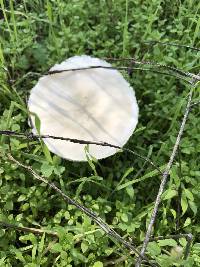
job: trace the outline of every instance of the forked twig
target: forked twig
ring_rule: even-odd
[[[191,107],[193,91],[198,82],[196,84],[196,78],[191,81],[193,85],[189,93],[186,107],[185,111],[180,128],[177,136],[176,141],[171,154],[169,161],[165,170],[163,173],[161,182],[159,190],[156,199],[154,207],[149,224],[147,230],[146,234],[140,254],[144,256],[147,246],[149,242],[152,231],[153,226],[155,222],[158,210],[159,205],[161,201],[161,197],[165,187],[169,173],[175,158],[181,139],[185,126]],[[135,265],[135,267],[140,267],[142,259],[139,256],[137,261]]]
[[[41,182],[45,183],[47,185],[55,191],[60,195],[61,195],[63,199],[80,210],[88,216],[97,224],[98,224],[101,229],[109,236],[113,238],[122,244],[131,251],[138,255],[151,266],[155,266],[157,265],[151,263],[147,258],[146,256],[140,255],[140,254],[134,246],[129,242],[124,239],[106,223],[92,211],[71,198],[60,190],[55,184],[50,182],[45,178],[39,175],[29,166],[23,164],[17,160],[9,153],[7,155],[8,159],[15,163],[19,166],[22,167],[32,174],[34,178],[35,178]]]
[[[0,135],[10,136],[24,138],[31,140],[36,140],[37,142],[40,138],[45,139],[53,139],[66,141],[74,143],[89,145],[91,144],[101,146],[110,147],[118,149],[122,151],[125,151],[134,155],[138,157],[152,165],[153,167],[157,169],[160,174],[162,174],[162,172],[159,167],[148,158],[144,156],[143,156],[136,152],[130,149],[125,148],[105,142],[99,141],[93,141],[85,140],[70,138],[62,137],[58,136],[46,135],[38,135],[31,133],[26,133],[28,134],[13,131],[7,130],[0,130]]]

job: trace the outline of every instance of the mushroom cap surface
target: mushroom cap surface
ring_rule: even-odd
[[[41,77],[31,91],[28,103],[29,111],[37,114],[41,122],[40,131],[40,135],[50,135],[92,141],[101,141],[122,147],[128,141],[136,126],[138,119],[138,107],[134,90],[124,78],[120,72],[112,69],[96,68],[90,69],[63,72]],[[85,144],[79,144],[61,140],[45,138],[44,141],[50,151],[64,158],[75,161],[86,161]],[[50,70],[63,70],[81,68],[92,66],[100,66],[111,67],[111,65],[103,60],[84,55],[82,56],[74,56],[52,67]],[[94,145],[89,145],[89,153],[97,159],[106,158],[116,153],[118,149],[110,147]],[[36,132],[34,115],[30,115],[34,126],[33,132]]]

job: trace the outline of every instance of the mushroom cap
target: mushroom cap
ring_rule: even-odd
[[[128,140],[135,128],[138,120],[138,107],[133,88],[129,84],[123,77],[119,71],[111,69],[98,68],[73,71],[68,71],[44,76],[40,78],[37,84],[32,88],[29,99],[28,104],[29,111],[37,114],[41,122],[40,131],[40,135],[49,135],[92,141],[101,141],[122,147]],[[79,144],[61,140],[45,138],[44,141],[50,151],[64,158],[75,161],[86,161],[85,144]],[[62,70],[87,67],[92,66],[99,66],[112,67],[106,61],[88,56],[84,55],[72,57],[52,67],[50,70]],[[89,153],[97,159],[105,158],[116,153],[118,149],[111,147],[92,145],[89,145]],[[36,132],[35,120],[33,115],[30,116],[34,126],[33,132]]]

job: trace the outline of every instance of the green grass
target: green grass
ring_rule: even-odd
[[[199,71],[199,52],[177,47],[157,45],[153,46],[143,43],[148,40],[153,40],[183,44],[200,47],[200,2],[195,0],[175,1],[106,0],[102,1],[70,0],[72,1],[56,0],[8,1],[0,0],[0,128],[24,132],[28,131],[26,100],[29,92],[36,82],[39,74],[43,74],[54,64],[74,55],[85,54],[100,57],[134,57],[145,60],[152,60],[196,73]],[[100,230],[88,217],[72,206],[67,204],[51,190],[34,180],[30,174],[8,160],[9,140],[6,136],[0,138],[0,221],[20,226],[57,232],[59,238],[53,237],[47,233],[40,236],[14,229],[0,228],[0,266],[24,266],[28,267],[65,266],[112,266],[111,261],[117,262],[113,266],[133,266],[135,257]],[[11,138],[10,144],[14,157],[33,168],[37,172],[55,183],[66,193],[97,213],[122,236],[132,238],[136,246],[140,246],[143,240],[161,178],[151,165],[132,155],[124,152],[96,163],[75,163],[64,160],[52,154],[50,159],[46,149],[34,141],[28,144],[26,140]],[[185,233],[193,233],[194,239],[189,258],[184,262],[183,256],[174,255],[174,246],[186,247],[186,239],[149,243],[147,254],[162,266],[200,266],[200,218],[199,213],[200,193],[200,111],[198,105],[191,111],[177,157],[174,163],[158,214],[154,230],[155,236]],[[126,146],[141,155],[147,156],[161,168],[167,163],[174,144],[186,103],[189,87],[183,82],[172,77],[146,72],[136,71],[131,78],[124,74],[135,89],[140,109],[139,123],[135,132]],[[200,87],[194,91],[194,100],[200,100]]]

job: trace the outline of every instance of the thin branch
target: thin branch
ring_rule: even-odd
[[[15,224],[8,223],[3,221],[0,221],[0,227],[5,228],[18,230],[17,231],[32,233],[38,235],[43,235],[44,233],[50,236],[59,238],[59,234],[57,232],[49,230],[43,229],[34,228],[30,227],[19,226]],[[74,236],[75,244],[79,243],[81,239],[85,236],[93,233],[100,230],[100,228],[96,228],[98,229],[88,231],[80,234],[78,234]]]
[[[131,71],[136,70],[140,71],[151,72],[163,75],[175,77],[175,78],[180,79],[187,83],[191,84],[190,80],[189,80],[185,77],[195,77],[200,80],[200,77],[196,77],[195,74],[189,72],[185,72],[182,70],[177,69],[177,68],[154,62],[146,61],[140,61],[136,60],[133,58],[119,58],[121,59],[113,58],[103,58],[105,59],[115,61],[132,61],[130,62],[136,65],[148,65],[153,67],[151,68],[129,67],[116,67],[96,66],[92,66],[80,68],[76,68],[63,70],[59,70],[49,71],[45,74],[43,75],[39,73],[33,72],[29,72],[27,73],[22,77],[16,81],[9,78],[9,82],[12,82],[12,85],[16,86],[26,79],[27,77],[32,76],[38,76],[38,77],[46,75],[51,75],[64,72],[71,71],[77,71],[91,69],[101,68],[115,70],[113,69],[120,70]],[[156,69],[154,68],[163,68],[172,72],[163,72]],[[8,70],[6,74],[9,74]]]
[[[169,70],[169,69],[172,71],[171,67],[166,65],[160,64],[156,62],[144,61],[137,61],[137,64],[141,65],[148,65],[152,66],[152,68],[148,68],[132,67],[131,66],[126,69],[129,72],[135,70],[143,71],[147,71],[163,75],[175,77],[177,79],[183,80],[185,82],[189,84],[192,84],[192,82],[186,78],[181,75],[177,73],[176,74],[172,72],[163,72],[156,69],[157,68],[158,68],[161,66],[166,69]],[[113,61],[133,61],[133,65],[134,64],[136,64],[134,61],[136,59],[132,58],[104,58],[102,59]],[[178,73],[181,70],[176,69]],[[183,75],[186,76],[187,78],[187,75]],[[112,68],[115,69],[117,68]],[[173,66],[172,68],[174,68]]]
[[[141,65],[149,65],[160,68],[163,68],[176,73],[183,76],[183,77],[187,77],[195,79],[199,81],[200,81],[200,76],[189,72],[186,72],[184,71],[171,66],[169,66],[162,64],[157,63],[148,61],[138,61],[134,59],[130,59],[132,64]],[[99,69],[118,70],[124,70],[126,71],[135,70],[135,68],[130,66],[131,67],[124,66],[116,67],[108,66],[104,66],[98,65],[100,66],[92,66],[77,68],[66,69],[60,70],[53,70],[48,71],[46,75],[52,75],[61,73],[66,72],[73,71],[77,71],[93,69]]]
[[[118,61],[128,61],[132,63],[132,64],[139,65],[148,65],[154,67],[163,68],[167,70],[175,72],[186,77],[190,77],[195,78],[195,75],[198,81],[199,75],[194,74],[177,68],[173,66],[170,66],[153,61],[146,61],[144,60],[140,61],[134,58],[114,58],[108,57],[110,58],[104,58],[105,60]],[[128,66],[128,70],[129,69],[131,70],[131,66],[130,69]],[[191,84],[193,83],[189,81]],[[171,73],[170,74],[171,76]]]
[[[73,205],[84,213],[88,216],[108,235],[116,240],[122,244],[128,249],[137,255],[138,255],[151,266],[155,266],[157,265],[151,263],[146,257],[147,256],[142,256],[133,245],[129,242],[125,240],[116,232],[106,223],[92,211],[71,198],[60,190],[55,184],[50,182],[45,178],[37,174],[30,166],[22,164],[17,160],[9,153],[8,152],[7,156],[9,160],[15,162],[18,166],[22,167],[32,174],[34,178],[35,178],[41,182],[45,183],[47,185],[55,191],[60,195],[62,196],[62,198],[70,204]]]
[[[18,80],[20,81],[12,81],[15,86],[31,75],[38,76],[51,75],[64,72],[73,71],[78,71],[92,69],[97,69],[101,68],[111,70],[124,70],[129,72],[134,70],[145,71],[153,72],[159,74],[175,77],[175,78],[180,79],[187,83],[191,84],[190,80],[186,79],[189,78],[194,78],[200,81],[200,76],[197,75],[192,73],[181,70],[175,67],[162,64],[152,61],[140,61],[134,58],[102,58],[105,59],[115,61],[130,61],[132,66],[133,65],[147,65],[153,67],[151,68],[144,68],[136,67],[128,66],[130,67],[124,66],[115,67],[111,66],[90,66],[86,67],[76,68],[61,70],[57,70],[49,71],[45,74],[43,75],[39,73],[34,72],[30,72],[26,73],[23,77]],[[161,68],[166,70],[169,72],[164,72],[156,69],[160,69]],[[11,81],[11,78],[8,80]],[[8,70],[7,73],[9,74]]]
[[[122,151],[126,151],[140,158],[144,161],[149,163],[150,164],[155,168],[156,168],[157,171],[162,175],[163,173],[159,167],[152,161],[147,157],[145,157],[137,153],[130,149],[125,148],[121,148]]]
[[[194,86],[191,89],[188,96],[188,99],[185,111],[181,125],[177,136],[176,141],[171,154],[169,161],[165,170],[162,176],[162,178],[159,190],[156,199],[154,207],[149,224],[147,230],[146,234],[141,251],[140,253],[144,256],[152,231],[156,218],[160,202],[161,202],[161,197],[165,187],[170,170],[172,166],[178,149],[181,139],[190,110],[192,101],[192,97],[194,88],[197,84],[195,79],[194,79],[190,82],[192,82]],[[139,256],[138,259],[135,265],[135,267],[140,267],[141,265],[141,259]]]
[[[159,167],[155,164],[148,158],[139,154],[138,153],[126,148],[123,148],[117,145],[114,145],[106,142],[98,141],[92,141],[77,139],[63,137],[48,135],[38,135],[31,133],[24,133],[7,130],[0,130],[0,135],[11,136],[22,138],[25,138],[29,140],[34,140],[38,141],[40,138],[45,139],[53,139],[66,141],[74,143],[89,145],[91,144],[101,146],[110,147],[118,149],[122,151],[125,151],[132,154],[149,163],[150,164],[159,171],[160,174],[162,174],[162,172]]]

